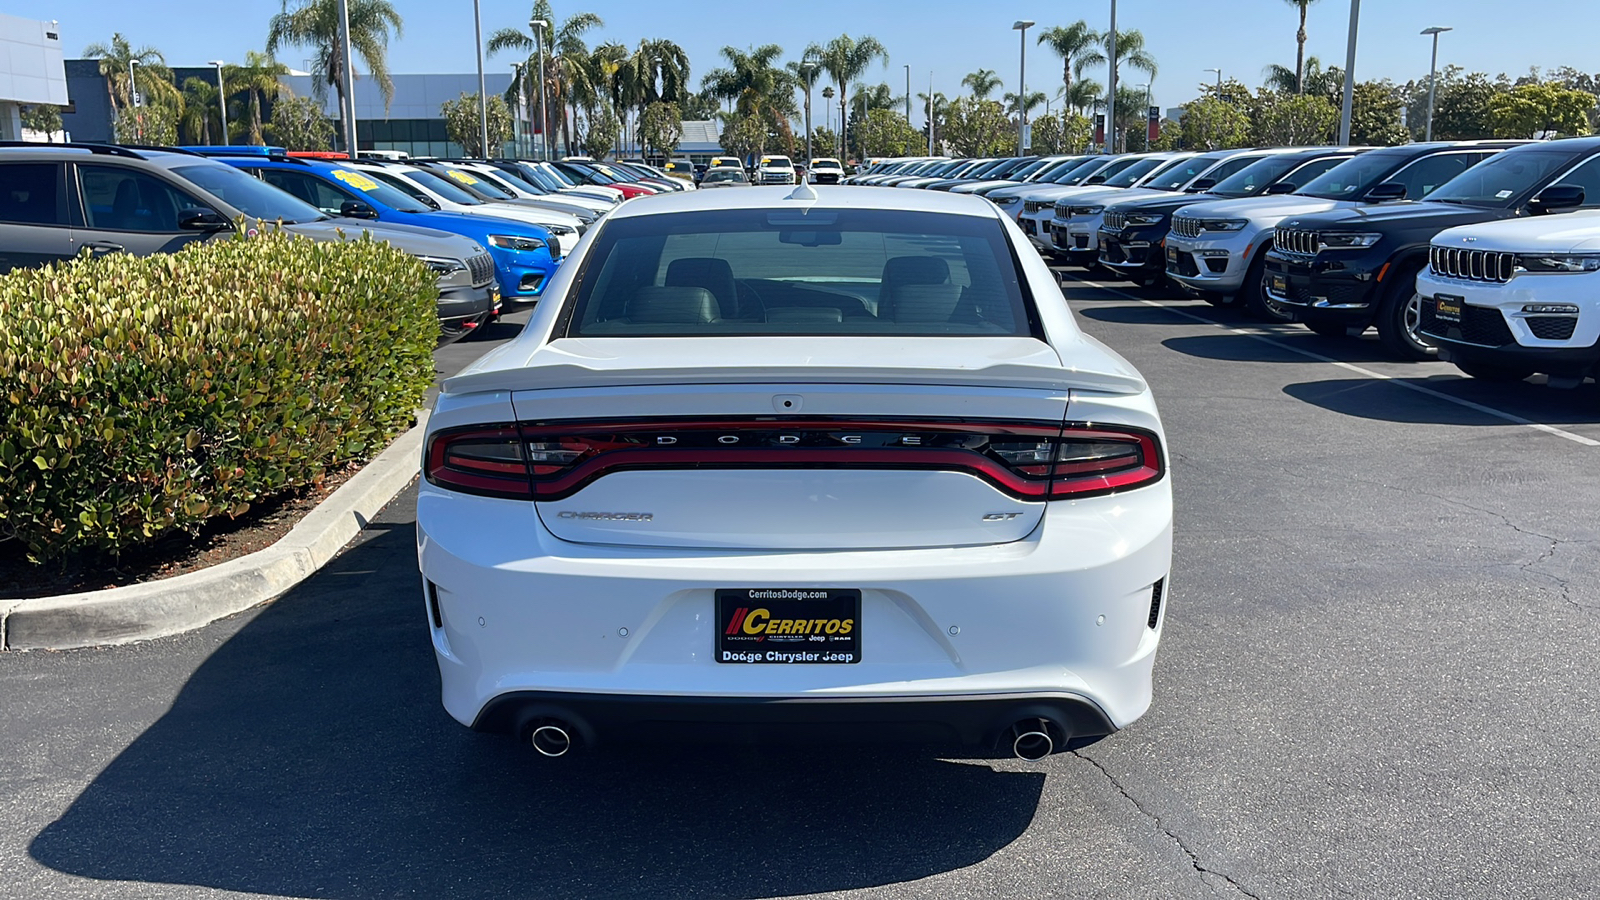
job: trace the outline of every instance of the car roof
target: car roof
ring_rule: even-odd
[[[719,193],[679,192],[635,199],[618,207],[608,218],[624,218],[675,213],[737,209],[866,209],[932,212],[993,218],[999,215],[998,208],[984,198],[973,195],[936,192],[876,190],[870,187],[834,186],[781,185],[756,187],[732,197]],[[816,200],[790,199],[793,194],[803,197],[808,193],[815,194]]]

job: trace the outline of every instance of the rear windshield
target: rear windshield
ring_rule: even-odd
[[[986,217],[884,210],[798,209],[717,210],[613,219],[600,230],[568,309],[569,336],[864,335],[918,336],[1034,334],[1031,302],[1022,290],[1017,264],[998,220]]]

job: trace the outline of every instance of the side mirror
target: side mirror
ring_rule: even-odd
[[[178,215],[178,225],[181,230],[189,231],[214,232],[229,230],[233,224],[226,218],[213,210],[201,208],[187,208],[180,211]]]
[[[1394,182],[1386,182],[1375,186],[1369,190],[1363,199],[1367,202],[1381,202],[1396,201],[1405,199],[1407,192],[1406,185]]]
[[[340,207],[340,216],[348,218],[369,219],[378,219],[376,211],[370,205],[357,201],[344,201]]]
[[[1214,179],[1207,178],[1203,178],[1194,182],[1186,189],[1185,193],[1194,193],[1206,191],[1215,186],[1218,182]]]
[[[1546,188],[1529,202],[1529,208],[1532,214],[1541,215],[1582,206],[1586,198],[1584,189],[1579,185],[1557,184]]]
[[[1105,182],[1106,178],[1101,175],[1096,175],[1089,178],[1084,184],[1100,184]]]
[[[1297,189],[1297,185],[1285,182],[1279,182],[1267,186],[1263,193],[1264,196],[1283,195],[1292,193]]]
[[[439,203],[431,197],[424,195],[419,195],[414,198],[428,207],[436,211],[442,209]]]

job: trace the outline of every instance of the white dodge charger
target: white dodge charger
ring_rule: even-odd
[[[877,738],[956,743],[1033,759],[1128,725],[1149,707],[1171,558],[1172,502],[1163,430],[1147,383],[1127,361],[1077,328],[1053,274],[1011,221],[981,197],[807,186],[663,195],[626,204],[585,235],[522,334],[445,383],[428,425],[416,524],[426,612],[448,713],[476,730],[511,733],[551,757],[606,741],[668,737]]]

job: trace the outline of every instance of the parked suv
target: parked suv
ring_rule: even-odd
[[[328,216],[287,194],[227,166],[184,151],[136,149],[106,144],[0,144],[0,272],[73,259],[85,250],[96,255],[123,251],[142,256],[176,251],[193,242],[231,236],[241,228],[252,234],[258,222],[281,223],[286,231],[321,241],[344,240],[365,232],[423,260],[437,273],[442,344],[470,333],[499,307],[491,258],[477,242],[440,231]]]
[[[759,159],[755,180],[759,184],[796,184],[795,167],[787,156],[764,156]]]
[[[809,182],[813,184],[840,184],[845,177],[842,165],[837,159],[823,157],[811,160],[808,175]]]
[[[1600,210],[1584,210],[1553,218],[1522,218],[1450,228],[1435,236],[1430,246],[1430,263],[1417,278],[1422,336],[1438,347],[1439,357],[1451,362],[1471,377],[1495,381],[1517,381],[1536,373],[1547,373],[1550,387],[1575,388],[1586,376],[1600,375]]]
[[[1262,295],[1262,275],[1266,248],[1270,247],[1273,228],[1286,218],[1409,198],[1415,200],[1496,152],[1526,142],[1510,141],[1420,143],[1372,150],[1341,164],[1281,195],[1270,191],[1245,199],[1231,199],[1187,207],[1175,216],[1168,246],[1178,252],[1177,265],[1168,265],[1168,277],[1180,287],[1220,307],[1243,302],[1255,313],[1271,319],[1282,316]],[[1206,261],[1189,272],[1183,254]]]
[[[1402,359],[1424,359],[1431,349],[1420,334],[1421,301],[1416,290],[1417,274],[1427,265],[1430,241],[1445,228],[1600,204],[1600,138],[1581,138],[1531,144],[1507,150],[1472,168],[1431,192],[1427,200],[1295,217],[1278,226],[1265,263],[1268,297],[1294,308],[1303,322],[1319,334],[1345,334],[1375,325],[1385,348]]]
[[[1181,193],[1168,193],[1119,199],[1102,209],[1096,234],[1100,263],[1132,281],[1152,285],[1166,281],[1169,231],[1173,228],[1173,215],[1182,208],[1220,199],[1249,197],[1296,168],[1311,167],[1324,171],[1351,157],[1355,150],[1331,148],[1304,150],[1287,148],[1237,152],[1219,161]]]

